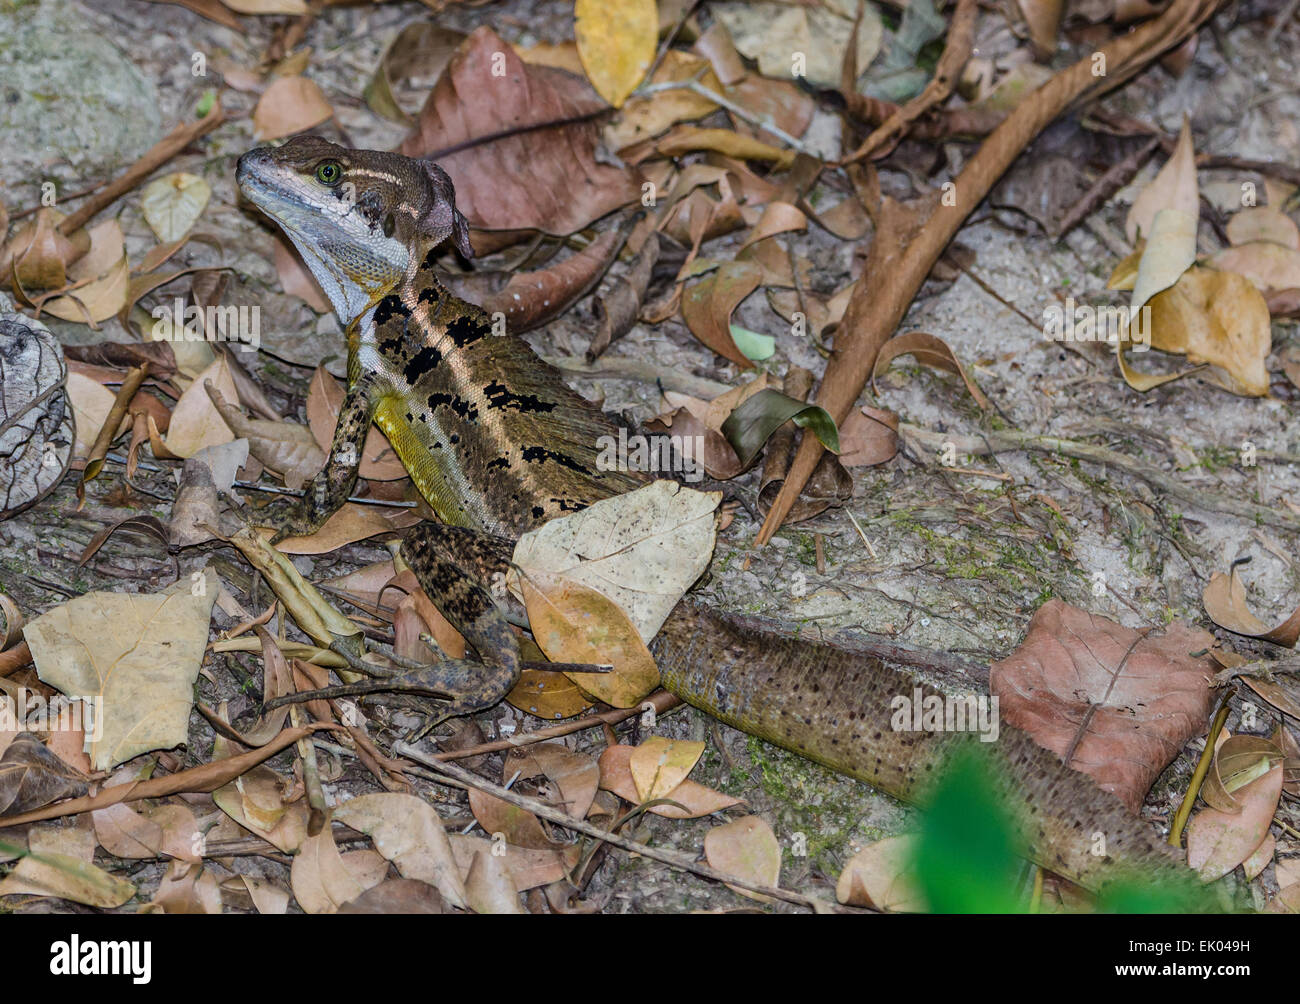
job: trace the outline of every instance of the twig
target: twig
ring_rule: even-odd
[[[773,135],[786,145],[800,152],[815,157],[819,156],[797,138],[777,126],[770,116],[759,116],[740,105],[702,85],[698,80],[691,79],[683,81],[670,81],[643,87],[639,93],[651,94],[675,90],[687,90],[717,104],[751,125]]]
[[[143,155],[126,172],[91,196],[83,205],[60,222],[57,229],[65,235],[70,234],[84,226],[99,212],[134,187],[196,140],[221,125],[226,120],[219,99],[204,118],[190,123],[181,123]]]
[[[843,422],[868,380],[882,345],[892,335],[936,261],[965,221],[1022,151],[1050,123],[1072,105],[1119,85],[1166,51],[1185,40],[1216,10],[1220,0],[1175,0],[1160,17],[1109,43],[1099,54],[1105,61],[1108,76],[1096,77],[1092,55],[1059,72],[1019,105],[979,148],[946,192],[948,205],[940,204],[911,239],[912,218],[891,199],[882,200],[877,230],[863,277],[857,281],[837,333],[835,350],[816,400],[838,422]],[[815,436],[805,437],[755,542],[764,545],[782,524],[815,469],[824,449]]]
[[[1157,137],[1152,139],[1103,173],[1068,211],[1058,224],[1054,238],[1060,239],[1094,211],[1132,178],[1160,145]]]
[[[926,112],[947,99],[971,54],[978,3],[974,0],[958,0],[942,55],[937,63],[934,75],[920,94],[899,108],[871,133],[855,151],[841,162],[842,167],[871,156],[887,144],[899,138],[913,122]]]
[[[1214,755],[1216,741],[1223,728],[1230,711],[1230,705],[1225,697],[1213,721],[1205,742],[1205,746],[1199,759],[1187,790],[1171,825],[1167,843],[1174,847],[1181,847],[1181,835]]]
[[[393,745],[393,752],[416,761],[471,788],[482,791],[563,827],[632,852],[716,881],[743,888],[755,893],[817,910],[824,909],[828,904],[814,897],[758,883],[719,871],[697,861],[685,854],[653,847],[605,830],[571,816],[540,800],[521,795],[486,780],[456,764],[439,761],[400,740]]]

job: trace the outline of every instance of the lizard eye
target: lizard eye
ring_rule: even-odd
[[[385,237],[392,238],[395,228],[395,222],[393,214],[389,213],[384,219],[383,224],[383,230]]]
[[[327,186],[334,186],[341,180],[342,170],[337,161],[327,160],[317,165],[315,172],[316,179],[321,183]]]

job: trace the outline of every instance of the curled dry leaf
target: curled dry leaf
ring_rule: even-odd
[[[189,914],[221,914],[223,905],[220,888],[213,874],[201,865],[178,860],[174,860],[169,863],[152,901],[141,908],[140,913]]]
[[[4,593],[0,591],[0,652],[16,642],[21,638],[21,631],[25,620],[16,603]]]
[[[1174,152],[1152,181],[1139,193],[1126,218],[1126,238],[1130,244],[1136,244],[1139,237],[1149,238],[1157,215],[1163,208],[1176,210],[1195,220],[1199,215],[1199,198],[1194,151],[1189,120],[1185,117]]]
[[[629,759],[629,766],[641,803],[666,797],[684,781],[704,752],[705,744],[701,741],[673,740],[656,736],[647,739],[634,749]]]
[[[400,104],[395,93],[414,78],[436,79],[466,37],[463,33],[425,21],[409,23],[401,30],[385,52],[364,92],[364,98],[372,110],[383,117],[407,127],[414,125],[414,119]]]
[[[481,307],[489,315],[500,313],[505,316],[507,334],[518,335],[542,326],[565,312],[597,283],[613,261],[624,242],[626,234],[617,228],[601,234],[581,251],[545,268],[525,273],[477,272],[445,279],[445,284],[458,296]]]
[[[737,346],[731,334],[730,318],[736,307],[760,286],[764,273],[757,263],[745,261],[726,262],[714,272],[688,287],[682,296],[682,317],[693,334],[704,344],[718,354],[744,368],[749,368],[754,364]]]
[[[13,287],[19,291],[35,289],[59,289],[67,284],[69,266],[89,251],[90,239],[85,230],[79,230],[69,238],[57,229],[65,215],[49,208],[40,208],[30,223],[21,226],[7,244],[0,243],[0,285]]]
[[[909,834],[877,841],[864,847],[846,863],[837,881],[836,896],[839,903],[891,912],[925,912],[927,905],[914,873],[915,838]]]
[[[213,539],[219,531],[220,521],[219,493],[230,491],[238,471],[248,460],[248,440],[239,439],[231,442],[204,447],[184,462],[167,532],[168,544],[176,548],[190,546]]]
[[[302,76],[285,76],[275,80],[263,93],[252,113],[255,137],[259,141],[277,139],[310,129],[326,121],[334,115],[333,109],[321,89],[314,81]]]
[[[96,839],[107,852],[119,858],[132,859],[151,859],[164,854],[176,859],[193,862],[200,860],[202,841],[194,815],[186,806],[177,804],[146,805],[139,811],[121,803],[91,813]]]
[[[1242,734],[1224,738],[1216,747],[1210,768],[1205,777],[1200,794],[1208,805],[1223,812],[1239,813],[1244,805],[1233,794],[1281,763],[1284,758],[1282,750],[1271,740],[1258,736]]]
[[[269,842],[285,853],[297,853],[307,840],[310,809],[303,798],[293,802],[287,802],[284,780],[269,767],[257,765],[243,775],[232,780],[213,792],[213,801],[233,820]]]
[[[659,684],[658,669],[636,626],[618,604],[594,589],[561,575],[538,571],[521,573],[519,579],[530,626],[538,645],[551,661],[613,666],[609,674],[565,673],[569,678],[594,697],[615,707],[633,707]]]
[[[326,825],[318,834],[307,838],[293,860],[291,868],[291,883],[294,895],[304,912],[311,914],[336,913],[342,905],[358,898],[365,890],[381,882],[388,863],[379,855],[369,852],[341,855],[334,840],[330,826]],[[375,858],[384,867],[376,876]]]
[[[678,122],[699,119],[715,111],[718,106],[711,100],[683,87],[630,98],[622,107],[619,116],[604,129],[603,137],[607,148],[617,151],[643,140],[657,136]],[[654,75],[652,83],[661,84],[699,79],[702,86],[717,93],[722,85],[701,58],[677,49],[669,49]]]
[[[1280,797],[1283,780],[1283,768],[1279,764],[1260,777],[1239,789],[1234,796],[1241,808],[1239,812],[1231,813],[1211,808],[1197,813],[1188,824],[1187,837],[1188,864],[1207,882],[1220,878],[1251,857],[1267,836]]]
[[[1131,311],[1136,311],[1158,293],[1174,285],[1195,261],[1197,218],[1176,209],[1162,209],[1155,216],[1150,234],[1140,257],[1130,305]]]
[[[63,389],[68,377],[61,346],[45,325],[12,310],[8,298],[0,294],[0,342],[6,349],[0,356],[0,520],[25,510],[53,491],[68,468],[73,455],[75,440],[74,412]]]
[[[86,861],[58,852],[35,852],[24,855],[0,884],[0,897],[13,895],[52,896],[94,907],[110,909],[122,906],[136,894],[135,886]]]
[[[490,27],[477,28],[452,58],[419,113],[417,127],[398,148],[406,156],[433,156],[454,180],[458,207],[474,227],[505,230],[533,229],[564,236],[640,197],[640,187],[631,171],[602,161],[597,157],[598,126],[591,116],[605,106],[586,81],[561,70],[524,63]],[[564,123],[541,130],[528,128],[547,123]],[[504,73],[494,72],[500,59]]]
[[[247,440],[249,452],[266,467],[283,477],[287,488],[297,491],[325,465],[326,453],[318,444],[309,428],[296,423],[247,418],[234,404],[228,402],[216,386],[209,382],[204,387],[217,411],[235,436]]]
[[[10,742],[0,758],[0,816],[13,815],[49,804],[60,799],[84,795],[87,790],[86,777],[64,762],[29,732],[21,732]]]
[[[540,850],[557,849],[563,845],[562,841],[552,839],[537,816],[531,812],[488,793],[473,789],[468,792],[470,808],[479,825],[495,839],[504,839],[509,845]]]
[[[521,537],[511,557],[525,579],[539,572],[558,575],[602,593],[624,611],[646,643],[652,640],[683,594],[707,568],[715,546],[715,511],[722,495],[717,492],[699,492],[667,480],[658,480],[638,490],[597,502],[581,512],[555,519]],[[541,645],[553,661],[594,661],[557,658]]]
[[[353,542],[408,528],[421,521],[421,516],[413,509],[371,505],[349,502],[340,507],[317,532],[311,535],[286,538],[276,545],[283,554],[319,554],[328,553]]]
[[[841,449],[838,460],[846,468],[878,465],[891,459],[897,454],[899,418],[894,412],[864,406],[859,410],[852,411],[839,430]]]
[[[746,816],[710,829],[704,840],[704,851],[709,864],[715,869],[755,883],[772,887],[778,886],[781,866],[781,849],[771,826],[759,816]],[[733,891],[761,902],[771,902],[770,897],[728,884]]]
[[[655,56],[658,34],[658,13],[655,0],[624,0],[616,5],[601,0],[576,0],[574,9],[577,49],[588,78],[597,92],[613,106],[619,109],[645,77]]]
[[[687,819],[708,815],[736,805],[743,804],[744,800],[727,795],[686,779],[664,797],[678,804],[659,804],[650,807],[647,811],[670,819]],[[640,797],[630,766],[635,747],[617,744],[605,749],[599,757],[600,787],[635,805],[641,804]]]
[[[1191,656],[1212,646],[1213,636],[1176,621],[1160,632],[1134,630],[1053,599],[1036,611],[1024,641],[1012,655],[990,667],[990,691],[999,699],[1001,718],[1062,757],[1069,753],[1069,765],[1090,775],[1103,790],[1110,791],[1136,812],[1152,782],[1192,736],[1203,730],[1214,699],[1209,685],[1215,672],[1210,658]]]
[[[333,818],[372,837],[377,850],[397,867],[404,878],[421,881],[434,886],[451,905],[464,909],[467,902],[466,892],[441,820],[434,808],[421,798],[401,793],[383,793],[352,798],[335,809]]]
[[[946,342],[936,336],[922,332],[912,332],[892,337],[881,349],[875,362],[872,377],[874,391],[876,378],[887,369],[893,360],[903,355],[911,355],[919,362],[958,375],[977,404],[986,411],[989,407],[988,400],[969,376]]]
[[[179,241],[195,224],[208,204],[211,194],[210,186],[199,176],[183,172],[176,172],[154,180],[145,187],[141,196],[141,210],[147,222],[162,243]]]
[[[1300,606],[1280,625],[1271,628],[1253,614],[1247,601],[1245,586],[1238,573],[1239,564],[1234,562],[1228,574],[1214,573],[1203,592],[1202,599],[1207,615],[1219,626],[1231,632],[1249,637],[1258,638],[1293,649],[1300,638]]]
[[[1058,35],[1065,4],[1063,0],[1016,0],[1021,14],[1025,20],[1036,55],[1041,59],[1049,59],[1057,47]]]

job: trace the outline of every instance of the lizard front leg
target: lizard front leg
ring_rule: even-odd
[[[291,536],[305,536],[316,532],[344,503],[353,492],[357,481],[362,448],[371,423],[375,402],[372,382],[363,378],[350,387],[341,406],[329,456],[324,466],[307,485],[301,498],[276,502],[252,515],[252,520],[256,525],[272,527],[275,531],[272,544]]]

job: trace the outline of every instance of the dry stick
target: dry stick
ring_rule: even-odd
[[[520,747],[567,735],[604,724],[614,725],[644,712],[643,706],[628,709],[615,709],[580,718],[510,738],[486,742],[462,749],[432,754],[432,759],[443,762]],[[650,703],[658,716],[681,705],[683,701],[666,691],[660,690],[650,695],[641,704]]]
[[[573,817],[542,801],[524,796],[488,781],[458,765],[439,761],[403,742],[394,743],[393,752],[418,762],[467,786],[487,793],[563,827],[675,867],[690,871],[703,877],[816,910],[827,904],[812,897],[782,889],[759,884],[741,877],[721,872],[682,853],[659,849],[605,830]]]
[[[1216,9],[1220,0],[1175,0],[1162,16],[1111,42],[1104,49],[1055,75],[1029,98],[1022,102],[980,147],[949,189],[955,201],[951,206],[939,206],[905,248],[900,251],[893,267],[867,270],[855,286],[836,336],[837,343],[816,400],[838,423],[844,420],[865,386],[881,346],[892,335],[933,266],[965,220],[1033,138],[1073,103],[1118,85],[1168,49],[1184,41]],[[816,437],[805,435],[786,479],[755,542],[764,545],[781,525],[815,468],[823,449]],[[1092,75],[1097,56],[1104,57],[1108,76],[1099,78]],[[882,226],[873,241],[899,238]],[[909,225],[896,206],[894,228]]]
[[[1225,698],[1213,720],[1205,745],[1183,799],[1177,811],[1168,836],[1168,843],[1174,847],[1180,847],[1182,832],[1213,758],[1216,743],[1230,711],[1229,701]]]
[[[57,227],[66,236],[81,228],[99,212],[138,184],[179,153],[192,142],[221,125],[226,120],[219,99],[204,118],[191,123],[181,123],[149,150],[123,174],[96,193],[78,209],[65,218]]]
[[[904,437],[931,451],[939,449],[943,444],[952,443],[959,452],[975,455],[992,453],[1002,450],[1030,450],[1061,455],[1117,468],[1144,480],[1154,487],[1203,510],[1223,513],[1257,523],[1300,533],[1300,517],[1251,502],[1199,490],[1184,483],[1152,465],[1107,448],[1074,440],[1010,431],[991,431],[974,438],[935,432],[902,422],[900,430]]]
[[[936,66],[935,74],[920,94],[895,111],[848,157],[842,161],[841,166],[847,166],[872,155],[887,143],[899,137],[909,125],[931,108],[947,100],[971,53],[978,5],[975,0],[958,0],[943,52]]]

